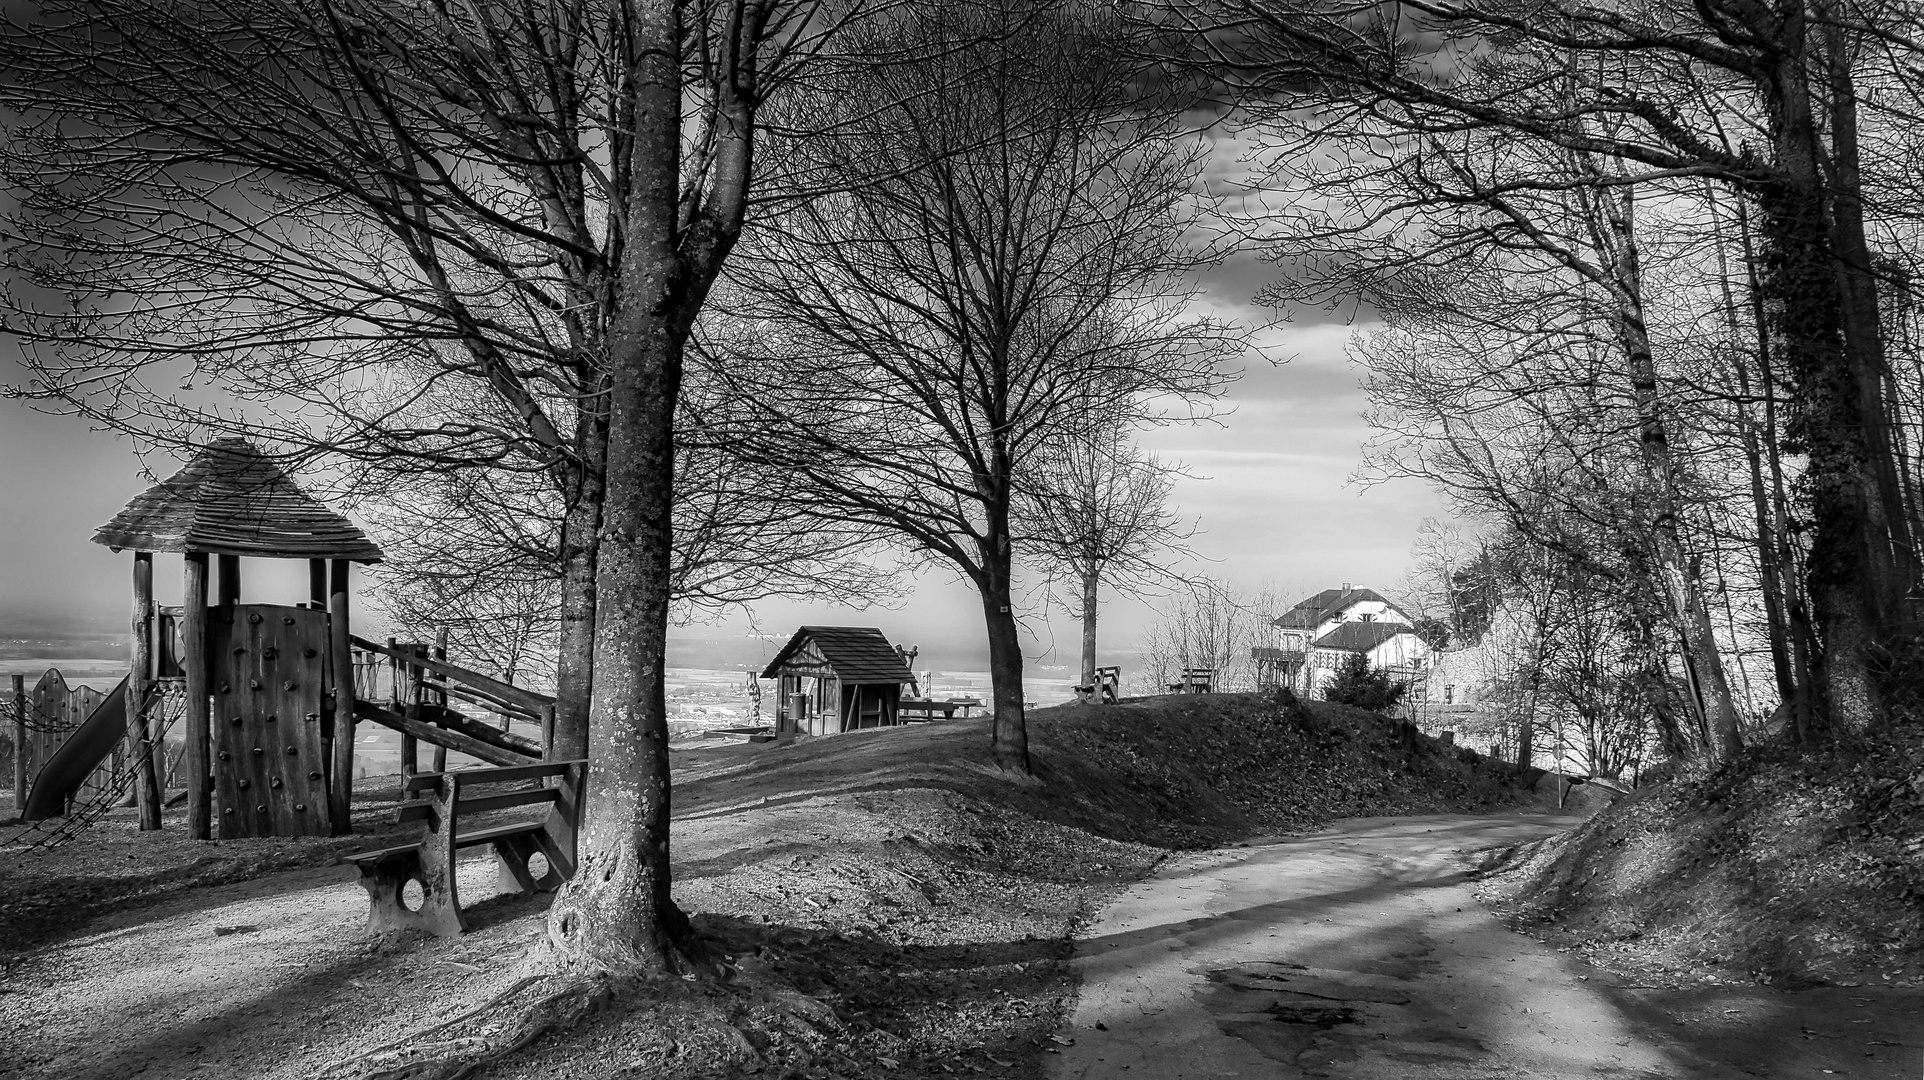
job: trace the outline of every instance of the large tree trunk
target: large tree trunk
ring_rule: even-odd
[[[1795,379],[1797,407],[1788,436],[1804,450],[1812,524],[1806,586],[1822,648],[1813,659],[1813,724],[1860,731],[1875,723],[1883,708],[1875,668],[1881,650],[1879,589],[1896,579],[1887,534],[1874,529],[1876,484],[1868,469],[1872,451],[1866,440],[1862,385],[1845,351],[1842,305],[1817,133],[1804,68],[1803,48],[1785,49],[1777,59],[1770,87],[1771,124],[1781,176],[1759,190],[1766,270],[1762,283],[1774,330]],[[1806,32],[1801,9],[1786,9],[1790,17],[1782,40],[1802,45]]]
[[[571,500],[566,510],[559,553],[561,566],[560,624],[556,678],[556,702],[552,753],[559,761],[587,757],[596,609],[596,549],[602,520],[607,444],[607,412],[584,403],[577,427],[575,444],[580,460],[569,491],[563,493]]]
[[[1598,247],[1608,261],[1617,301],[1616,330],[1627,360],[1639,426],[1640,451],[1652,498],[1652,527],[1664,596],[1681,629],[1696,684],[1698,703],[1717,756],[1728,758],[1742,750],[1738,716],[1702,589],[1699,573],[1684,552],[1679,524],[1682,504],[1644,311],[1639,254],[1633,226],[1634,190],[1626,188],[1620,195],[1603,193]]]
[[[549,916],[549,937],[564,966],[580,972],[659,977],[680,970],[678,944],[686,940],[687,924],[670,897],[670,787],[664,683],[672,537],[675,408],[682,371],[683,336],[677,321],[686,292],[676,221],[680,128],[678,7],[667,0],[636,6],[631,25],[633,145],[625,166],[632,171],[631,197],[626,208],[618,306],[609,336],[611,379],[603,528],[596,556],[596,623],[589,735],[593,750],[576,873],[556,898]]]
[[[992,531],[990,541],[984,545],[982,571],[976,580],[983,604],[989,646],[993,705],[991,749],[994,761],[1004,769],[1022,773],[1031,772],[1027,743],[1023,683],[1024,660],[1012,602],[1012,555],[1007,531]]]
[[[1865,233],[1857,129],[1856,95],[1846,31],[1833,21],[1823,27],[1830,93],[1830,236],[1839,297],[1845,359],[1857,383],[1863,440],[1867,451],[1865,467],[1874,483],[1875,497],[1867,502],[1868,522],[1875,537],[1881,537],[1890,555],[1880,568],[1889,578],[1879,583],[1880,629],[1886,633],[1915,623],[1919,566],[1910,527],[1910,517],[1889,422],[1886,383],[1887,363],[1872,252]]]
[[[1100,578],[1098,573],[1085,569],[1081,574],[1082,597],[1081,602],[1082,639],[1081,646],[1081,685],[1094,686],[1096,681],[1097,656],[1096,652],[1099,587]]]

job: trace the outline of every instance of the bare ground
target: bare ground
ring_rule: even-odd
[[[982,721],[889,730],[776,746],[716,745],[677,750],[676,899],[733,960],[737,977],[644,996],[594,1016],[570,1034],[542,1040],[481,1074],[488,1077],[761,1075],[819,1077],[1041,1076],[1073,992],[1067,965],[1073,931],[1109,894],[1149,872],[1168,850],[1309,825],[1332,816],[1426,805],[1485,806],[1517,796],[1484,768],[1346,711],[1230,697],[1046,710],[1033,715],[1039,777],[1015,779],[988,766]],[[545,897],[490,899],[493,866],[480,851],[460,871],[474,930],[458,939],[365,937],[366,898],[339,853],[392,841],[378,824],[396,780],[364,781],[354,839],[193,844],[174,819],[159,836],[114,819],[52,854],[0,854],[0,1067],[23,1077],[310,1077],[345,1059],[397,1044],[512,985],[544,930]],[[473,1035],[457,1026],[429,1041]]]

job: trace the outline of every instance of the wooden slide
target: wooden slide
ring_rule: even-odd
[[[114,751],[125,735],[127,719],[127,678],[123,677],[83,722],[50,757],[34,779],[21,818],[25,821],[35,821],[65,815],[71,797],[102,762]]]

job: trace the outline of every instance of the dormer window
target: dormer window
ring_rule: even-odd
[[[1360,620],[1363,622],[1373,622],[1375,618],[1374,613],[1365,613],[1360,615]]]

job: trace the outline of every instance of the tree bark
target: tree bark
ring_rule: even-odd
[[[689,927],[670,897],[669,827],[670,789],[663,666],[670,602],[675,407],[681,381],[684,327],[679,324],[687,294],[676,213],[680,175],[680,8],[673,0],[654,0],[632,8],[628,50],[633,70],[628,84],[634,136],[624,167],[632,172],[631,196],[621,220],[624,238],[617,306],[608,341],[611,375],[605,499],[596,554],[595,626],[588,730],[593,748],[577,870],[550,908],[549,939],[564,968],[578,972],[659,978],[680,972]]]
[[[1097,655],[1096,651],[1099,590],[1100,579],[1099,574],[1085,569],[1081,575],[1082,590],[1081,609],[1082,634],[1081,655],[1081,685],[1094,686],[1096,682]]]
[[[996,764],[1006,770],[1027,774],[1032,770],[1027,744],[1023,686],[1023,658],[1018,628],[1011,602],[1010,576],[1006,560],[999,572],[995,566],[987,567],[980,585],[989,645],[993,706],[991,753]]]
[[[1633,223],[1634,191],[1626,188],[1620,195],[1603,192],[1598,248],[1608,261],[1617,301],[1615,325],[1627,361],[1639,425],[1639,445],[1646,478],[1652,491],[1652,528],[1664,594],[1680,628],[1695,678],[1699,706],[1716,755],[1725,759],[1738,753],[1742,747],[1737,713],[1697,571],[1684,553],[1679,524],[1682,503],[1644,310],[1640,261]]]
[[[1799,398],[1788,435],[1807,457],[1805,480],[1812,515],[1811,544],[1805,575],[1812,616],[1823,647],[1812,656],[1813,675],[1812,726],[1862,730],[1873,725],[1883,708],[1874,670],[1880,647],[1880,588],[1894,579],[1886,537],[1873,530],[1873,479],[1866,473],[1870,452],[1864,433],[1863,388],[1845,352],[1841,299],[1821,166],[1821,154],[1804,67],[1806,52],[1801,46],[1778,54],[1768,96],[1780,176],[1760,187],[1765,270],[1761,283],[1773,330],[1794,376]],[[1807,34],[1801,9],[1790,10],[1782,40],[1801,43]]]
[[[602,521],[608,432],[606,410],[584,401],[577,423],[576,449],[580,459],[572,470],[572,490],[563,492],[569,503],[564,519],[559,553],[561,568],[560,621],[556,675],[556,699],[552,746],[545,748],[553,760],[571,760],[588,756],[590,699],[593,680],[593,655],[596,624],[596,544]]]
[[[1887,577],[1878,587],[1880,631],[1915,625],[1919,566],[1889,421],[1886,384],[1887,362],[1872,253],[1865,233],[1855,90],[1845,29],[1832,20],[1822,28],[1829,79],[1830,169],[1828,175],[1832,248],[1845,360],[1857,382],[1862,436],[1867,453],[1865,464],[1877,494],[1865,507],[1874,542],[1880,538],[1889,554],[1880,568]]]

